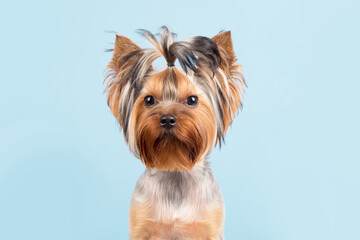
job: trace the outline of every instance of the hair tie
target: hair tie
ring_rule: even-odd
[[[176,65],[168,63],[167,66],[170,67],[174,67]]]

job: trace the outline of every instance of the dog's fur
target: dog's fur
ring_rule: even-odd
[[[184,41],[175,41],[176,36],[163,26],[161,31],[157,37],[145,29],[139,31],[155,48],[143,49],[126,37],[117,35],[112,59],[108,66],[108,73],[105,78],[108,105],[122,128],[125,139],[134,155],[146,165],[146,170],[137,183],[131,202],[129,218],[130,239],[223,239],[224,205],[222,195],[207,161],[207,156],[216,144],[221,144],[225,134],[236,113],[242,105],[242,94],[246,85],[242,74],[241,65],[236,64],[230,32],[221,32],[211,39],[206,37],[194,37]],[[155,70],[153,62],[160,57],[164,57],[168,65],[163,71]],[[164,116],[172,116],[175,122],[161,122]],[[176,59],[181,67],[175,67]]]

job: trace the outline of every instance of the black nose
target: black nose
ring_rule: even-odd
[[[173,115],[165,115],[161,116],[160,120],[160,124],[163,128],[170,129],[174,127],[176,123],[176,117]]]

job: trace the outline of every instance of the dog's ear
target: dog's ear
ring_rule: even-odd
[[[217,45],[221,54],[222,54],[222,58],[224,58],[228,61],[230,65],[234,63],[236,60],[235,54],[233,48],[232,40],[231,35],[231,31],[227,31],[225,32],[221,32],[213,37],[212,39]]]
[[[230,31],[225,32],[221,32],[213,37],[212,39],[217,45],[221,56],[221,60],[219,65],[227,78],[222,80],[224,80],[223,86],[228,89],[228,91],[224,91],[223,95],[225,100],[223,104],[224,128],[224,133],[232,122],[234,118],[236,113],[242,106],[242,94],[246,85],[242,73],[242,66],[236,63],[236,57],[234,52],[232,40]]]
[[[120,96],[123,94],[123,91],[129,80],[129,69],[139,58],[141,56],[140,47],[128,38],[124,36],[116,35],[115,43],[113,51],[113,56],[110,62],[107,67],[108,71],[105,77],[106,87],[105,91],[107,95],[107,102],[113,114],[117,119],[121,126],[122,125],[121,106],[122,105]]]
[[[128,38],[124,36],[116,35],[115,43],[113,51],[113,56],[108,68],[113,70],[117,73],[119,73],[119,69],[123,66],[120,65],[124,64],[125,56],[129,55],[131,53],[141,49],[140,47]],[[135,59],[131,59],[129,58],[127,62],[130,61],[135,61]]]

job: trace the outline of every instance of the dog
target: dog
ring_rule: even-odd
[[[125,36],[116,35],[112,58],[107,67],[107,73],[105,77],[107,102],[110,109],[120,125],[126,142],[133,154],[145,164],[146,170],[139,179],[131,199],[129,217],[129,239],[175,240],[186,239],[221,240],[225,238],[223,233],[225,210],[222,194],[206,158],[214,147],[221,144],[225,134],[242,105],[242,98],[246,85],[242,71],[242,66],[236,63],[230,31],[222,32],[211,38],[198,36],[182,41],[176,41],[176,34],[172,33],[167,27],[163,26],[159,33],[155,35],[144,29],[137,31],[151,43],[152,48],[142,48]],[[155,70],[154,61],[160,57],[165,58],[167,65],[161,70]]]

